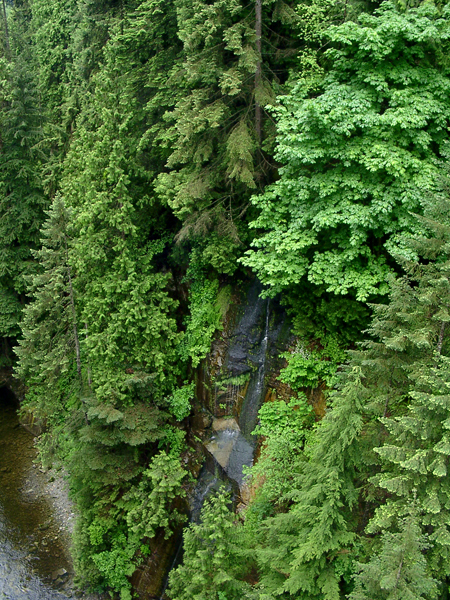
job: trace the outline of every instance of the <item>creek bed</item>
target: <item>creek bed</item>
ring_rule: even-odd
[[[72,567],[68,549],[69,541],[68,526],[53,505],[51,493],[56,491],[57,483],[53,484],[49,475],[41,471],[34,462],[36,455],[33,436],[20,425],[16,412],[17,407],[11,394],[4,388],[0,388],[0,600],[61,600],[72,597],[71,585]]]

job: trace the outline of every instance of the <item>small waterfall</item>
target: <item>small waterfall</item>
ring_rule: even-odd
[[[259,328],[259,341],[257,337],[253,345],[254,350],[251,357],[247,354],[248,359],[256,368],[251,377],[246,396],[244,400],[238,422],[235,418],[216,418],[212,423],[213,434],[205,445],[205,448],[225,475],[237,484],[242,493],[244,482],[243,466],[252,466],[256,442],[255,437],[251,435],[257,423],[258,412],[264,398],[266,369],[269,340],[270,300],[266,304],[265,318],[263,331]],[[238,405],[238,395],[242,385],[233,383],[228,387],[226,401],[229,415],[233,406]],[[255,324],[258,320],[255,315],[260,315],[259,323],[263,314],[261,299],[257,300],[256,307],[252,308],[251,317],[245,316],[246,324]]]
[[[267,354],[269,339],[270,300],[267,298],[264,336],[261,343],[258,353],[256,357],[258,366],[256,376],[251,380],[247,394],[243,404],[239,420],[239,425],[242,432],[248,439],[252,440],[251,432],[256,428],[258,412],[264,398],[263,397],[265,385],[265,381],[267,358]]]
[[[274,357],[280,350],[280,339],[285,318],[276,303],[271,307],[270,300],[261,299],[262,284],[256,280],[250,288],[231,328],[223,332],[221,338],[213,343],[211,354],[203,366],[203,382],[198,386],[199,398],[203,406],[211,412],[212,422],[199,427],[205,458],[205,462],[190,500],[190,523],[198,523],[205,500],[225,482],[230,486],[236,504],[249,502],[251,491],[245,481],[243,467],[252,465],[257,441],[256,436],[251,435],[257,424],[258,413],[265,396],[267,371],[274,368]],[[182,562],[183,544],[181,538],[170,571]],[[165,600],[169,583],[168,575],[158,600]]]

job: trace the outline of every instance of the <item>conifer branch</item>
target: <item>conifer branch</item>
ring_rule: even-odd
[[[6,4],[5,0],[2,0],[3,16],[4,21],[5,37],[5,42],[6,54],[8,59],[11,59],[10,45],[9,40],[9,32],[7,20],[6,5]]]
[[[255,76],[255,91],[257,91],[261,83],[262,75],[262,41],[261,43],[262,35],[262,0],[256,0],[255,5],[256,18],[255,22],[256,44],[256,50],[258,54],[258,59]],[[262,142],[261,141],[262,113],[260,104],[256,100],[255,109],[255,127],[258,143]]]

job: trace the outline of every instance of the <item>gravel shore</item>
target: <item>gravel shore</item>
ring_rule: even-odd
[[[25,483],[26,490],[31,496],[44,497],[51,506],[52,518],[40,528],[38,543],[42,546],[48,545],[50,550],[52,541],[58,537],[65,550],[64,557],[61,555],[61,561],[65,566],[54,570],[52,577],[61,594],[61,598],[77,598],[81,600],[104,600],[110,596],[92,594],[75,589],[73,583],[73,567],[70,554],[71,538],[76,518],[73,504],[69,497],[68,485],[66,475],[63,470],[50,469],[45,471],[38,464],[34,464]],[[59,558],[55,554],[52,558]]]

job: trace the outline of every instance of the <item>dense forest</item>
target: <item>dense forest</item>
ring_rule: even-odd
[[[291,341],[278,377],[288,394],[272,396],[259,411],[260,458],[246,475],[252,492],[246,506],[237,513],[226,487],[206,500],[199,520],[185,526],[183,559],[171,573],[166,596],[174,600],[444,600],[450,597],[450,398],[450,64],[450,4],[416,0],[121,0],[0,0],[0,364],[27,388],[20,410],[43,424],[38,443],[42,463],[64,465],[78,516],[72,548],[79,585],[126,600],[134,597],[131,576],[149,553],[149,542],[162,531],[168,536],[187,520],[183,499],[189,479],[190,423],[200,369],[222,327],[230,300],[258,279],[262,296],[284,307],[290,322]],[[311,390],[320,390],[327,404],[321,415],[311,408]]]

